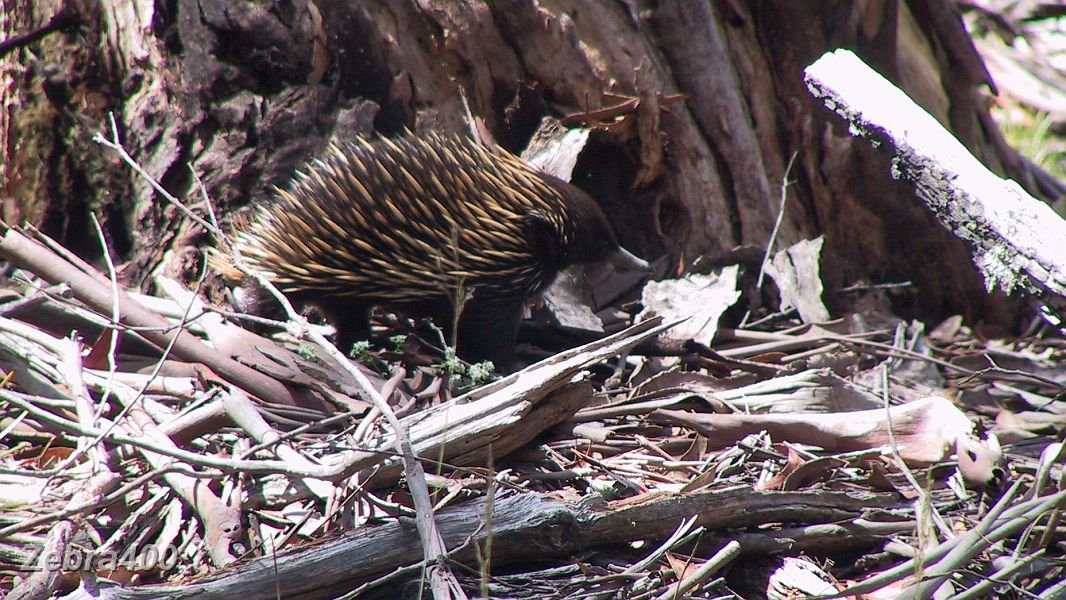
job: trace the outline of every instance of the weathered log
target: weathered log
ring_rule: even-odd
[[[914,527],[908,522],[875,524],[860,519],[866,510],[889,507],[895,500],[888,494],[825,492],[757,492],[743,485],[724,489],[687,494],[652,494],[635,503],[624,501],[603,505],[565,503],[541,494],[531,493],[496,498],[491,507],[491,529],[485,526],[489,517],[484,501],[472,502],[441,511],[435,516],[452,560],[474,564],[474,544],[483,545],[491,535],[493,564],[497,567],[514,563],[527,563],[533,555],[541,560],[563,559],[590,547],[667,537],[684,518],[698,514],[697,523],[712,531],[751,528],[770,523],[791,522],[810,524],[808,533],[798,529],[741,536],[752,553],[811,548],[844,550],[865,547]],[[283,598],[304,599],[332,598],[401,569],[399,581],[418,578],[420,565],[411,558],[420,555],[414,524],[403,520],[351,532],[270,557],[255,559],[182,586],[147,586],[109,590],[108,597],[117,600],[169,597],[239,597],[248,600]]]
[[[932,116],[915,103],[901,90],[868,66],[849,50],[839,50],[824,56],[806,70],[806,79],[812,93],[848,123],[849,129],[869,139],[874,146],[883,146],[892,156],[892,176],[911,183],[922,201],[953,234],[970,245],[973,258],[989,290],[999,288],[1005,292],[1024,291],[1042,297],[1060,307],[1066,303],[1066,222],[1047,204],[1027,194],[1017,182],[1000,177],[990,171]]]

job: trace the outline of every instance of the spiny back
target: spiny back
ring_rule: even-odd
[[[399,302],[423,300],[453,293],[459,283],[489,293],[524,297],[543,289],[563,266],[587,252],[571,252],[580,229],[588,230],[591,244],[610,250],[618,247],[601,212],[590,198],[566,183],[538,173],[516,157],[502,150],[489,150],[464,137],[430,134],[335,145],[295,178],[287,190],[278,190],[276,202],[261,207],[237,226],[236,242],[249,265],[265,272],[284,292],[367,297]]]

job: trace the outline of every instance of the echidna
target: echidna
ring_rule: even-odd
[[[505,373],[519,367],[513,348],[525,301],[549,286],[561,268],[610,258],[632,268],[646,268],[647,264],[620,247],[600,207],[586,193],[559,179],[538,172],[503,149],[490,150],[464,137],[433,134],[331,145],[327,153],[296,176],[287,190],[278,190],[276,201],[258,208],[235,228],[236,245],[248,265],[262,271],[293,300],[318,306],[338,329],[337,344],[344,350],[369,335],[368,314],[373,306],[393,306],[409,315],[428,316],[449,332],[460,288],[467,294],[458,323],[458,355],[468,361],[490,360]]]

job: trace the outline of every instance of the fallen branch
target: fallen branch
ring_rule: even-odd
[[[138,334],[161,348],[166,347],[174,336],[173,353],[181,359],[204,364],[225,379],[266,401],[299,406],[298,400],[286,386],[210,348],[186,331],[174,328],[170,322],[131,299],[124,291],[120,291],[118,301],[121,320],[120,326],[136,328]],[[6,224],[0,223],[0,256],[17,266],[33,273],[53,284],[62,282],[69,285],[75,298],[103,314],[110,314],[115,302],[109,284],[97,274],[91,275],[52,252],[48,248]]]
[[[1066,295],[1066,222],[1047,204],[1029,195],[1014,181],[1004,179],[991,172],[933,117],[915,103],[903,92],[846,49],[826,54],[805,70],[805,80],[811,93],[844,119],[852,130],[870,139],[874,145],[884,145],[893,156],[893,176],[913,183],[917,194],[948,229],[972,246],[972,256],[989,289],[1000,288],[1009,293],[1017,289],[1026,290],[1061,309]]]
[[[467,503],[438,512],[436,518],[451,560],[474,564],[473,545],[492,537],[494,567],[528,561],[531,555],[543,560],[568,557],[589,548],[644,539],[665,539],[690,515],[697,515],[696,522],[709,530],[729,530],[782,522],[816,523],[841,529],[831,545],[841,550],[871,545],[900,531],[900,527],[879,529],[861,526],[861,516],[870,509],[890,507],[895,501],[889,494],[826,492],[757,492],[746,486],[733,487],[690,494],[647,494],[639,502],[623,501],[608,505],[585,503],[571,505],[541,494],[528,493],[495,499],[491,531],[484,530],[484,501]],[[179,591],[189,597],[239,597],[250,600],[290,597],[329,597],[374,580],[409,564],[418,553],[417,538],[409,521],[399,521],[349,532],[324,544],[313,544],[271,557],[252,560],[237,568],[177,587],[152,586],[110,590],[114,600],[156,598]],[[778,536],[781,544],[796,552],[808,547],[827,548],[825,537],[816,537],[816,547],[800,535],[787,540]]]

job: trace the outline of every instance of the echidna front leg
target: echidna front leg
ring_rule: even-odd
[[[492,361],[498,371],[505,374],[519,370],[522,366],[515,351],[516,338],[523,312],[523,301],[504,301],[493,299],[479,301],[475,296],[464,305],[458,324],[457,351],[460,357],[469,362],[474,363],[486,360]]]

